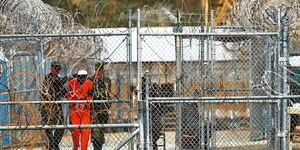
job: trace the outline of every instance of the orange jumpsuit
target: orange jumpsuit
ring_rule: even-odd
[[[88,95],[88,90],[92,89],[92,82],[89,80],[85,80],[84,84],[79,84],[77,78],[74,79],[69,81],[67,85],[67,91],[69,91],[66,96],[67,100],[92,100],[92,96]],[[90,124],[90,104],[88,103],[79,103],[75,104],[70,104],[70,118],[72,125]],[[80,146],[82,150],[87,150],[90,133],[90,129],[74,129],[72,132],[72,137],[74,148],[78,148]],[[80,139],[81,143],[79,146],[79,140]]]

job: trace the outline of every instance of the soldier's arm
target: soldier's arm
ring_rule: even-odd
[[[107,100],[111,100],[112,99],[111,88],[111,80],[107,78],[106,80],[107,86],[107,90],[106,88],[107,92]],[[111,107],[111,103],[107,103],[106,105],[107,109],[110,109]]]
[[[68,75],[62,78],[62,80],[65,84],[66,83],[71,80],[75,78],[76,78],[77,74],[71,74],[73,75]]]
[[[111,88],[111,81],[112,80],[108,79],[108,99],[112,99]]]
[[[69,81],[69,76],[64,76],[66,77],[62,77],[60,80],[60,82],[65,84],[66,83]]]
[[[49,77],[46,75],[43,81],[42,88],[42,93],[41,91],[42,98],[46,98],[47,95],[49,95],[49,90],[50,86],[49,81]]]
[[[66,87],[68,83],[69,79],[70,80],[69,76],[65,76],[65,77],[60,78],[58,82],[60,82],[57,84],[61,87],[58,87],[61,89],[57,92],[59,93],[59,97],[62,97],[66,95],[67,93]]]
[[[47,75],[46,75],[43,81],[41,95],[41,101],[46,101],[50,100],[50,89],[48,88],[52,88],[50,86],[50,81],[51,83],[50,79],[52,79]],[[40,107],[41,111],[46,110],[44,109],[49,109],[50,105],[48,104],[41,104]]]

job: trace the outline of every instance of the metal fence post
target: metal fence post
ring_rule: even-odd
[[[200,80],[201,78],[199,85],[200,93],[200,97],[203,97],[204,95],[204,87],[205,89],[204,81],[206,77],[205,72],[205,55],[205,43],[204,36],[200,36],[199,45],[200,50],[199,51],[200,57],[199,55],[200,70],[199,68]],[[199,109],[199,137],[203,137],[204,137],[204,103],[201,103]],[[205,32],[205,27],[203,26],[200,27],[200,32],[203,33]],[[197,144],[201,145],[204,142],[203,139],[204,138],[200,138],[202,139],[199,139],[199,143]]]
[[[41,80],[37,83],[42,83],[42,80],[44,76],[44,62],[43,49],[43,45],[42,40],[39,40],[37,44],[37,50],[38,50],[37,52],[38,62],[40,66],[36,66],[38,67],[38,74],[40,79]],[[41,21],[39,21],[39,28],[41,28]],[[40,84],[37,86],[41,87],[41,85]]]
[[[273,104],[268,104],[268,110],[267,114],[268,118],[267,133],[267,141],[268,145],[271,149],[275,149],[276,147],[276,139],[275,133],[276,126],[275,128],[276,123],[275,122],[276,117],[275,112],[276,108],[273,106],[277,106]],[[266,70],[271,71],[269,72],[274,72],[274,58],[275,56],[273,46],[275,39],[274,41],[274,37],[270,36],[268,36],[267,51],[267,61]],[[268,80],[272,81],[274,77],[273,78],[273,74],[271,74],[268,78]],[[270,95],[271,96],[273,92],[272,90],[268,90],[268,95]],[[272,82],[271,84],[271,88],[274,88],[274,84]]]
[[[278,135],[279,139],[280,139],[279,142],[280,143],[279,148],[280,150],[284,150],[288,149],[289,144],[288,141],[288,126],[287,128],[288,122],[287,124],[288,118],[287,120],[288,112],[287,106],[288,100],[286,99],[284,99],[280,101],[280,109],[279,113],[280,117],[281,120],[279,120],[280,124]],[[284,67],[287,67],[288,62],[289,58],[288,49],[288,43],[289,29],[288,27],[284,27],[282,33],[282,47],[280,63],[282,63]],[[281,69],[282,77],[283,77],[281,86],[282,86],[281,91],[283,94],[281,95],[285,96],[288,95],[287,90],[288,92],[287,77],[287,70],[283,68]]]
[[[284,141],[283,137],[285,136],[285,135],[283,131],[283,125],[284,123],[282,122],[284,118],[283,119],[284,111],[283,113],[284,105],[283,100],[280,100],[277,105],[278,109],[277,121],[276,140],[277,138],[276,149],[277,149],[281,150],[286,149],[284,145],[283,147]],[[282,36],[282,29],[280,19],[281,12],[279,8],[277,11],[277,27],[278,37],[277,49],[276,53],[277,53],[276,67],[276,71],[279,75],[283,75],[283,68],[280,67],[280,61],[283,61],[279,58],[283,58],[282,55],[282,41],[283,43]],[[280,92],[284,91],[283,90],[283,78],[282,80],[277,82],[276,85],[276,90]]]
[[[129,105],[130,109],[131,123],[135,122],[134,121],[134,96],[133,98],[134,92],[132,76],[132,42],[132,32],[131,28],[132,20],[132,10],[130,9],[128,9],[128,29],[127,46],[127,56],[128,69],[127,67],[128,73],[128,80],[130,88],[129,95],[130,104]],[[132,140],[131,141],[129,145],[130,145],[130,149],[134,149],[134,144]],[[134,131],[133,129],[129,129],[132,130],[129,132],[133,133]]]
[[[145,121],[146,119],[145,124],[145,134],[146,142],[145,147],[146,149],[150,149],[150,122],[150,115],[149,102],[149,98],[150,86],[149,88],[150,82],[150,74],[148,70],[146,73],[146,78],[145,76],[146,81],[145,86],[146,84],[146,91],[145,95],[146,93],[145,106],[146,110],[145,114],[146,112]]]
[[[140,131],[139,138],[139,149],[144,149],[144,130],[143,121],[144,123],[143,116],[144,116],[143,113],[144,108],[143,107],[143,101],[141,101],[141,59],[141,49],[140,32],[139,34],[140,26],[140,9],[137,9],[137,80],[138,84],[137,88],[138,94],[137,92],[138,106],[138,119]]]
[[[212,105],[209,105],[209,109],[208,115],[209,113],[208,120],[209,121],[207,124],[207,137],[211,137],[210,136],[213,138],[204,139],[209,141],[207,147],[210,148],[214,149],[215,147],[215,141],[214,131],[215,129],[210,127],[213,125],[214,127],[215,121],[215,116],[214,112],[215,112],[214,108],[214,104],[210,104]],[[211,51],[210,55],[211,69],[211,78],[212,83],[211,87],[212,89],[214,88],[215,80],[215,66],[216,56],[215,41],[214,36],[210,36],[210,47]],[[214,10],[211,10],[210,13],[210,20],[211,24],[210,28],[210,32],[214,32],[214,26],[215,22],[214,17]],[[211,134],[213,135],[210,135]]]
[[[130,88],[129,99],[131,101],[130,106],[131,114],[132,120],[134,116],[133,106],[134,102],[133,101],[133,96],[134,92],[133,90],[132,73],[132,32],[131,27],[132,21],[131,12],[132,12],[130,8],[128,11],[128,29],[127,46],[127,52],[128,58],[127,56],[128,61],[127,59],[128,65],[128,80]]]
[[[176,96],[178,97],[182,97],[182,87],[183,83],[182,74],[182,42],[181,37],[177,35],[176,37],[175,35],[175,44],[176,62]],[[181,111],[182,113],[182,104],[176,104],[176,137],[175,135],[176,141],[176,149],[182,149],[182,116]],[[180,12],[181,11],[177,10],[177,23],[175,29],[174,27],[174,32],[177,33],[182,32],[182,28],[180,24]]]
[[[274,72],[278,74],[280,73],[279,60],[280,54],[281,36],[280,34],[281,30],[280,13],[280,9],[278,9],[277,12],[277,34],[278,32],[277,38],[277,42],[274,51]],[[275,126],[275,132],[276,136],[275,145],[275,149],[279,149],[280,147],[280,142],[278,137],[277,134],[278,133],[280,132],[280,120],[281,122],[280,113],[280,104],[281,100],[280,99],[277,103],[277,112],[275,118],[276,119]],[[280,83],[276,82],[274,84],[273,82],[273,87],[276,91],[280,91]],[[271,76],[274,78],[275,78],[275,76]]]
[[[212,83],[213,84],[214,84],[215,80],[214,82],[214,78],[215,62],[215,56],[216,54],[214,44],[214,36],[209,36],[209,42],[208,46],[209,46],[208,50],[209,50],[208,56],[210,64],[210,73],[209,75],[211,79],[210,79]],[[214,10],[211,10],[210,15],[210,20],[211,24],[209,28],[209,32],[211,33],[214,32]],[[209,88],[213,88],[213,86],[214,85],[210,85],[211,87]]]

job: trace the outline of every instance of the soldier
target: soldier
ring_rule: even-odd
[[[51,63],[50,73],[46,75],[43,82],[42,93],[42,101],[58,101],[62,99],[66,93],[66,91],[63,86],[66,82],[66,78],[59,78],[58,75],[61,69],[61,64],[57,61],[55,61]],[[64,121],[63,115],[62,106],[61,104],[42,104],[40,108],[41,109],[42,123],[45,125],[61,125]],[[62,138],[64,133],[64,129],[47,129],[45,130],[49,143],[47,146],[49,150],[55,149],[53,150],[58,150],[59,148],[59,144]]]
[[[151,104],[151,123],[152,129],[151,127],[152,143],[153,143],[152,148],[153,150],[157,150],[158,148],[158,146],[157,141],[158,141],[161,134],[162,134],[163,126],[162,118],[165,112],[164,111],[161,104],[157,103],[153,103],[155,104]],[[149,97],[159,97],[160,95],[160,88],[158,84],[156,83],[151,83],[149,80]],[[145,100],[146,98],[146,78],[144,77],[142,77],[142,100]]]
[[[111,99],[111,80],[108,78],[104,77],[104,65],[106,64],[102,61],[96,61],[95,66],[95,75],[90,78],[90,79],[93,83],[93,99],[96,100],[107,100]],[[107,124],[108,122],[109,116],[109,112],[111,105],[110,103],[93,103],[91,107],[91,111],[92,121],[91,119],[92,124]],[[105,139],[104,134],[106,131],[105,127],[101,129],[97,128],[93,128],[91,134],[92,141],[94,149],[95,150],[101,150],[104,143],[105,143]]]

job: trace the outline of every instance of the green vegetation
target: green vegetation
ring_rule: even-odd
[[[173,10],[178,9],[184,12],[201,12],[200,5],[200,0],[140,0],[44,0],[42,1],[52,6],[56,6],[64,9],[70,12],[78,23],[88,27],[122,27],[127,26],[127,14],[126,10],[131,9],[134,11],[138,8],[152,10],[159,10],[163,7],[170,8],[168,9]],[[216,1],[217,0],[213,0],[212,6],[217,6]],[[159,24],[152,22],[156,26],[161,24]]]

